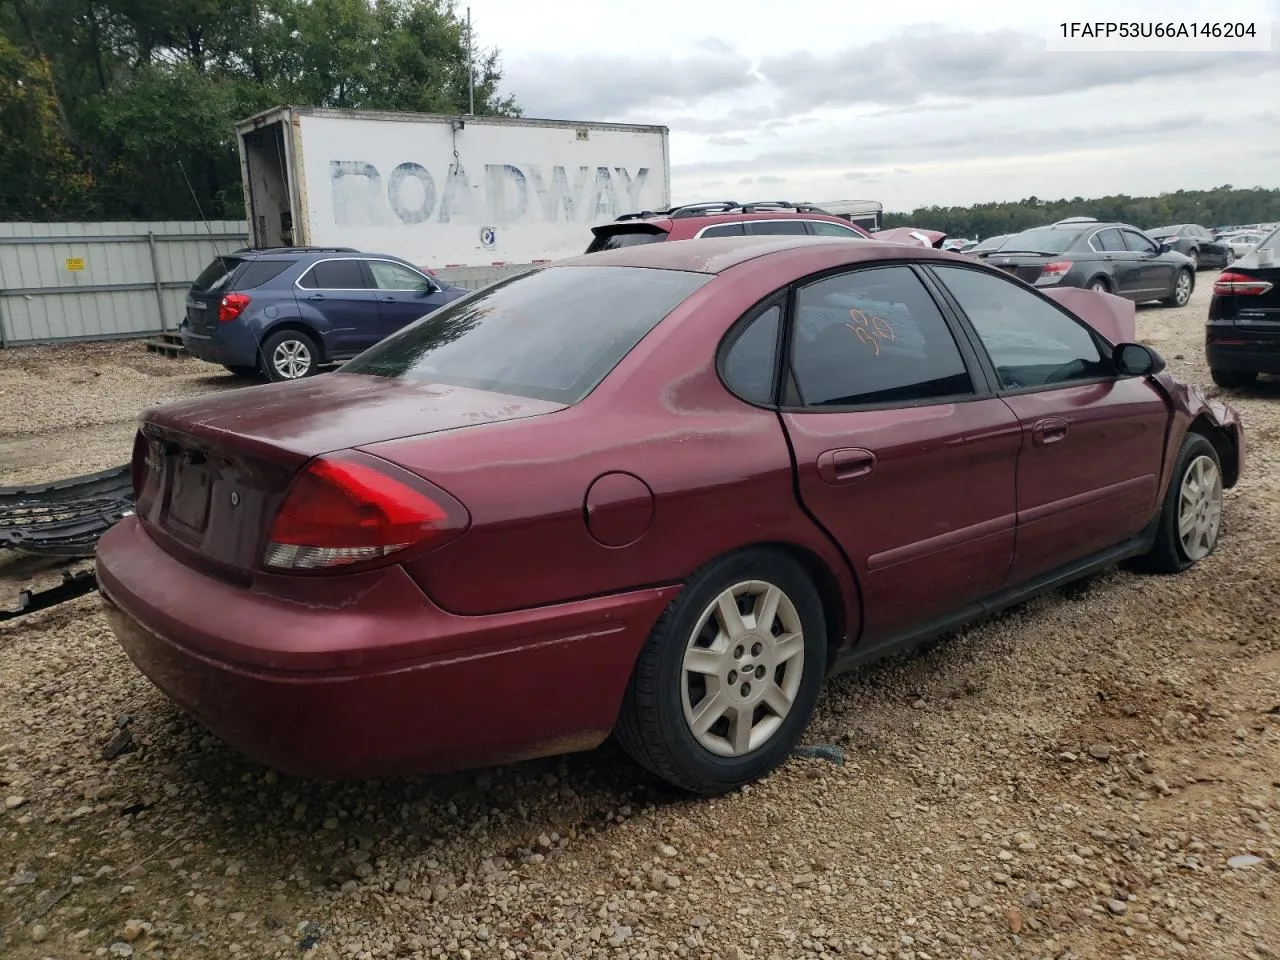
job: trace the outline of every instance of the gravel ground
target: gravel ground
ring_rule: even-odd
[[[806,741],[813,749],[759,785],[715,801],[688,800],[652,783],[608,745],[592,754],[444,777],[341,784],[295,781],[243,760],[176,711],[139,675],[113,640],[91,597],[0,627],[0,950],[14,960],[85,955],[118,957],[781,958],[1268,958],[1280,955],[1280,653],[1275,624],[1280,548],[1280,384],[1273,381],[1230,395],[1245,417],[1251,446],[1245,479],[1228,497],[1221,549],[1189,574],[1163,579],[1113,571],[906,657],[838,679],[828,689]],[[127,454],[126,421],[140,404],[223,385],[207,368],[143,359],[134,346],[0,354],[0,423],[16,424],[22,384],[38,385],[54,412],[0,451],[72,443],[58,462],[5,463],[4,471],[28,479],[116,463]],[[1190,307],[1140,310],[1139,335],[1162,351],[1178,374],[1206,384],[1200,335],[1212,274],[1202,274]]]

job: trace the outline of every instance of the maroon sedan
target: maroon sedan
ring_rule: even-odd
[[[869,240],[759,237],[644,245],[579,258],[503,281],[433,313],[332,373],[164,406],[143,415],[134,453],[136,513],[111,529],[98,547],[97,568],[112,626],[130,657],[171,698],[236,748],[286,772],[335,778],[452,769],[593,748],[612,733],[651,772],[696,792],[723,792],[762,776],[783,761],[806,729],[824,676],[919,642],[1131,557],[1158,571],[1180,571],[1209,555],[1219,538],[1223,489],[1238,481],[1245,441],[1236,413],[1168,375],[1158,354],[1137,343],[1112,344],[1082,316],[1017,280],[960,255]]]

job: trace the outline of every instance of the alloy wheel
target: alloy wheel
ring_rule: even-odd
[[[1194,562],[1202,559],[1212,551],[1220,531],[1222,507],[1222,482],[1220,470],[1211,457],[1200,454],[1189,464],[1182,481],[1178,511],[1178,534],[1181,545],[1188,559]]]
[[[1192,283],[1191,276],[1184,271],[1180,273],[1176,281],[1174,294],[1176,302],[1178,306],[1185,306],[1189,300],[1191,295]]]
[[[775,736],[789,713],[800,689],[804,668],[804,638],[800,617],[792,600],[776,585],[760,580],[743,581],[722,591],[699,618],[687,644],[683,660],[681,696],[685,719],[700,746],[721,757],[740,757],[762,747]]]
[[[271,362],[274,369],[282,379],[296,379],[306,376],[312,365],[312,357],[309,345],[299,340],[287,339],[280,342],[272,352]]]

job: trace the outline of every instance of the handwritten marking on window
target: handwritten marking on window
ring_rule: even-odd
[[[858,309],[854,308],[850,310],[851,322],[846,324],[863,343],[871,346],[876,356],[881,355],[880,342],[892,342],[895,338],[894,330],[887,320],[882,317],[869,315]]]

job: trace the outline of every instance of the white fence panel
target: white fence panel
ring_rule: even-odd
[[[178,222],[30,223],[0,222],[0,347],[63,341],[142,337],[168,331],[175,332],[185,312],[185,290],[214,257],[248,245],[248,225],[245,221]],[[478,289],[501,278],[529,268],[520,264],[439,271],[440,278],[469,289]]]

